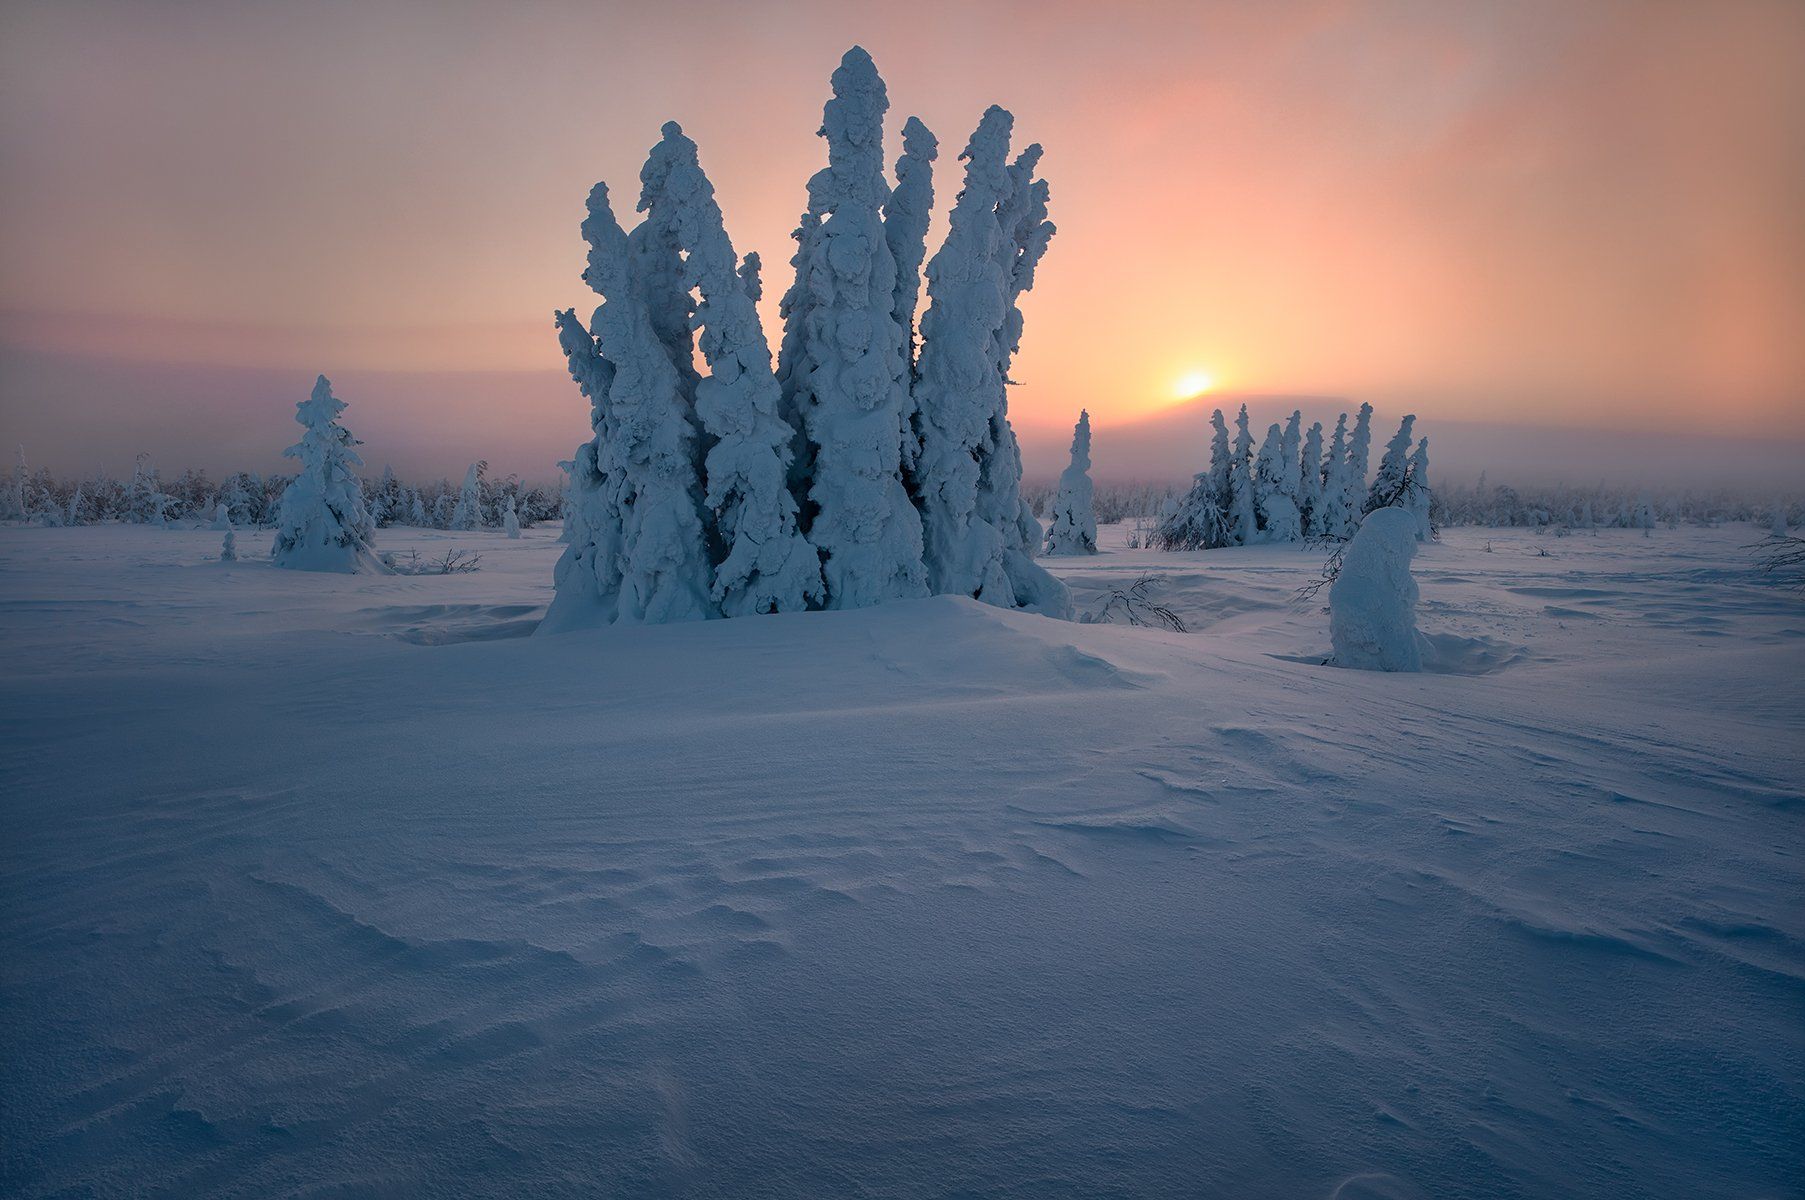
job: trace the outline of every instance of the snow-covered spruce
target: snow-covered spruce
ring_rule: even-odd
[[[1324,508],[1324,482],[1322,473],[1323,435],[1321,422],[1314,422],[1305,435],[1298,464],[1298,498],[1302,536],[1307,539],[1323,537],[1322,525],[1326,516]]]
[[[296,421],[305,429],[301,441],[283,451],[285,457],[297,459],[301,468],[281,496],[272,551],[274,566],[294,569],[346,573],[385,573],[372,548],[374,529],[363,501],[361,485],[351,469],[363,463],[353,448],[360,443],[337,420],[347,405],[333,395],[329,381],[323,374],[318,377],[309,398],[297,404]]]
[[[1287,438],[1277,423],[1271,425],[1260,449],[1254,472],[1254,503],[1262,540],[1270,542],[1296,542],[1300,537],[1299,513],[1294,500],[1287,494],[1286,467],[1291,458],[1286,451]]]
[[[1405,501],[1409,462],[1412,448],[1414,415],[1406,415],[1402,420],[1398,431],[1388,443],[1362,509],[1366,513]]]
[[[1330,589],[1331,634],[1335,666],[1380,671],[1420,671],[1421,658],[1414,618],[1418,591],[1409,567],[1417,547],[1417,518],[1405,508],[1384,507],[1368,513],[1345,550],[1338,573]]]
[[[929,306],[922,319],[922,347],[916,393],[916,431],[922,443],[917,473],[929,582],[935,594],[967,595],[1001,607],[1017,607],[1019,597],[1005,565],[1011,545],[1021,534],[1012,509],[1004,529],[981,506],[981,496],[996,453],[995,432],[1004,404],[1004,378],[995,356],[1007,306],[1008,289],[997,214],[1010,185],[1006,164],[1012,116],[994,105],[984,113],[962,156],[966,164],[963,186],[950,213],[948,235],[927,268]]]
[[[1433,495],[1428,482],[1428,462],[1427,437],[1420,439],[1408,465],[1406,497],[1406,506],[1417,520],[1419,541],[1428,541],[1435,535],[1431,517]]]
[[[468,468],[461,487],[455,508],[451,516],[449,528],[455,531],[466,531],[478,528],[482,525],[480,495],[481,465],[473,462]]]
[[[228,523],[224,530],[219,558],[223,562],[232,562],[237,560],[235,532]]]
[[[229,531],[232,527],[228,506],[222,498],[216,502],[211,528],[216,531]]]
[[[706,552],[695,456],[696,437],[680,377],[653,323],[630,265],[629,240],[612,213],[605,184],[595,185],[582,231],[591,248],[583,279],[604,298],[586,335],[570,313],[559,314],[558,326],[572,372],[592,400],[596,438],[580,447],[573,463],[570,539],[556,575],[557,593],[540,629],[550,632],[608,622],[659,623],[706,618],[713,610],[708,598],[710,566]]]
[[[933,207],[933,166],[938,154],[938,140],[918,117],[910,116],[903,128],[903,153],[895,162],[896,184],[883,208],[884,234],[895,264],[896,277],[893,292],[893,314],[909,340],[908,359],[912,369],[917,351],[914,322],[922,281],[921,271],[926,255],[926,236]]]
[[[11,480],[0,499],[0,520],[25,520],[28,515],[26,496],[28,470],[23,446],[19,445]]]
[[[1322,464],[1322,513],[1315,530],[1315,536],[1336,540],[1345,540],[1350,534],[1348,499],[1351,492],[1347,482],[1351,468],[1348,459],[1348,414],[1344,412],[1339,415],[1330,444]]]
[[[1342,536],[1351,536],[1363,511],[1362,505],[1367,492],[1367,476],[1370,458],[1372,405],[1364,402],[1358,410],[1348,439],[1346,455],[1342,467],[1342,505],[1346,515],[1346,527]]]
[[[809,496],[814,512],[807,537],[821,551],[828,609],[857,608],[926,594],[921,519],[905,489],[901,472],[903,420],[910,399],[905,336],[894,314],[895,263],[883,232],[880,210],[888,195],[882,160],[882,123],[888,104],[884,86],[868,53],[856,46],[847,52],[832,77],[833,96],[824,107],[821,135],[827,140],[829,165],[812,200],[826,214],[806,268],[814,302],[803,330],[809,392],[801,416],[814,451]]]
[[[521,535],[521,527],[514,495],[509,494],[503,516],[503,527],[505,535],[510,539],[518,539]]]
[[[713,515],[723,555],[714,570],[711,595],[724,617],[801,610],[824,599],[818,552],[798,529],[797,506],[786,485],[794,431],[778,417],[780,390],[772,369],[770,350],[746,281],[736,274],[737,260],[710,182],[700,168],[695,145],[674,121],[663,126],[663,142],[654,150],[665,195],[651,207],[671,222],[674,239],[686,253],[683,282],[702,298],[694,317],[709,374],[697,383],[696,406],[702,426],[713,442],[705,458],[706,502]]]
[[[1247,408],[1243,403],[1237,418],[1237,430],[1231,451],[1229,464],[1227,522],[1231,544],[1249,545],[1258,540],[1254,491],[1252,451],[1253,445]]]
[[[1093,483],[1089,476],[1091,432],[1088,410],[1082,412],[1075,429],[1070,462],[1062,474],[1052,507],[1047,536],[1046,554],[1058,556],[1097,554],[1097,533],[1093,505]]]

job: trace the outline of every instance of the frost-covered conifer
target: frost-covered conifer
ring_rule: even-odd
[[[1407,506],[1417,520],[1419,541],[1429,541],[1433,535],[1433,527],[1431,518],[1432,494],[1428,479],[1428,460],[1427,441],[1426,437],[1419,441],[1408,465]]]
[[[903,129],[903,154],[895,161],[896,184],[884,207],[884,233],[897,269],[892,301],[895,320],[908,336],[908,359],[913,370],[916,342],[914,320],[922,282],[921,271],[926,255],[925,239],[933,207],[933,164],[937,157],[938,143],[934,134],[916,117],[910,116]]]
[[[737,273],[742,289],[748,298],[755,304],[762,299],[763,292],[761,274],[762,261],[757,251],[747,251],[743,257]]]
[[[1346,501],[1348,490],[1346,482],[1350,468],[1347,459],[1347,429],[1348,413],[1339,414],[1329,448],[1321,464],[1322,490],[1322,502],[1316,532],[1317,536],[1344,541],[1351,531],[1350,514]]]
[[[228,521],[224,529],[224,534],[218,560],[225,562],[237,561],[236,548],[236,538],[235,533]]]
[[[78,483],[70,499],[67,511],[67,523],[72,526],[85,523],[87,516],[87,507],[82,485]]]
[[[1253,445],[1247,409],[1243,403],[1237,418],[1237,430],[1230,456],[1229,487],[1229,505],[1226,516],[1231,540],[1236,545],[1252,545],[1257,539],[1252,453]]]
[[[901,470],[904,414],[909,402],[906,338],[894,312],[895,262],[883,232],[880,210],[888,196],[882,159],[882,122],[889,101],[870,55],[854,46],[832,76],[833,97],[825,105],[821,134],[828,142],[829,168],[817,175],[810,202],[825,214],[806,266],[813,304],[803,331],[808,374],[802,417],[814,454],[809,494],[814,513],[807,535],[822,554],[828,608],[854,608],[926,594],[921,519],[905,490]]]
[[[429,522],[428,516],[423,499],[418,489],[410,489],[408,509],[408,522],[415,527],[426,527]]]
[[[300,469],[281,496],[272,555],[276,566],[294,569],[348,573],[384,571],[372,550],[374,529],[364,505],[360,483],[351,468],[363,464],[353,448],[359,443],[337,420],[346,405],[332,394],[330,382],[321,374],[308,399],[297,404],[296,420],[305,429],[301,441],[285,450],[283,456],[299,460]]]
[[[1208,475],[1208,486],[1219,515],[1227,513],[1230,503],[1230,486],[1232,455],[1229,437],[1222,410],[1218,407],[1211,414],[1212,436]]]
[[[1366,480],[1368,471],[1371,440],[1371,418],[1374,410],[1369,403],[1363,403],[1358,410],[1353,429],[1350,434],[1342,481],[1344,506],[1346,514],[1346,536],[1350,536],[1364,510],[1362,504],[1367,492]]]
[[[1403,498],[1408,472],[1408,465],[1411,452],[1414,415],[1405,415],[1397,432],[1388,444],[1362,510],[1368,512],[1394,504]]]
[[[1263,540],[1270,542],[1295,542],[1299,535],[1299,519],[1295,502],[1286,494],[1285,475],[1288,458],[1285,451],[1286,439],[1280,425],[1273,423],[1261,445],[1254,473],[1254,504]]]
[[[57,502],[48,487],[39,488],[38,505],[39,523],[46,528],[54,528],[64,526],[64,517],[62,508]]]
[[[23,446],[19,445],[17,452],[17,457],[11,481],[0,498],[0,520],[24,520],[27,515],[26,487],[28,472]]]
[[[1046,554],[1058,556],[1097,553],[1097,535],[1093,504],[1093,484],[1089,476],[1091,432],[1088,411],[1082,411],[1075,429],[1070,462],[1062,474],[1052,507],[1047,536]]]
[[[735,270],[737,260],[711,185],[699,166],[695,145],[675,123],[667,123],[654,157],[663,160],[659,174],[666,194],[651,206],[667,213],[677,242],[686,252],[684,283],[694,288],[702,300],[695,314],[702,353],[711,373],[697,384],[696,405],[703,427],[714,441],[706,456],[706,501],[714,516],[723,554],[714,571],[712,597],[726,616],[802,610],[824,598],[818,551],[799,531],[796,505],[786,483],[794,431],[779,418],[780,389],[772,370],[770,350],[753,301]]]
[[[503,527],[505,535],[511,539],[518,539],[521,535],[521,528],[517,510],[515,496],[511,493],[507,499],[507,504],[503,514]]]
[[[464,531],[476,529],[482,525],[480,494],[480,464],[472,463],[467,470],[448,526],[453,530]]]
[[[1301,412],[1295,410],[1284,428],[1281,450],[1279,489],[1290,502],[1291,510],[1298,515],[1296,524],[1297,532],[1287,539],[1274,539],[1295,541],[1302,536],[1302,490],[1299,459],[1301,440]]]
[[[1324,517],[1322,464],[1323,450],[1323,432],[1321,422],[1314,422],[1305,436],[1298,462],[1299,500],[1301,531],[1305,538],[1321,537],[1323,533],[1321,526]]]
[[[228,506],[222,498],[216,502],[211,528],[216,531],[224,531],[232,528]]]
[[[1335,665],[1348,668],[1387,671],[1417,671],[1422,666],[1414,616],[1418,590],[1409,568],[1417,546],[1415,517],[1403,508],[1385,507],[1367,514],[1349,544],[1330,592],[1331,631]]]
[[[604,299],[586,332],[570,310],[557,315],[558,330],[573,377],[591,401],[595,438],[578,448],[571,473],[567,547],[555,573],[557,593],[541,629],[548,632],[610,622],[659,623],[705,618],[715,612],[708,600],[710,565],[706,554],[694,449],[697,438],[679,376],[653,323],[630,266],[629,240],[612,213],[605,183],[591,191],[582,231],[591,248],[583,279]]]

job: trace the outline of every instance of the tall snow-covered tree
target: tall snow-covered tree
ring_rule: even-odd
[[[998,106],[986,110],[962,157],[966,164],[963,186],[949,215],[949,233],[927,268],[929,306],[922,320],[922,346],[916,396],[921,452],[917,473],[930,585],[935,593],[971,596],[1004,608],[1033,603],[1032,587],[1019,590],[1009,571],[1012,553],[1021,556],[1021,528],[1013,508],[985,504],[985,488],[1009,469],[993,467],[998,426],[1006,427],[1003,371],[996,357],[1010,292],[997,213],[1010,185],[1006,158],[1013,117]],[[1055,593],[1054,608],[1069,610],[1069,596]],[[1016,562],[1017,571],[1032,585],[1036,581]]]
[[[449,527],[457,532],[478,529],[482,524],[480,479],[482,463],[471,463],[460,488],[457,502],[450,519]]]
[[[1344,508],[1346,513],[1346,536],[1350,536],[1357,525],[1364,510],[1362,505],[1367,492],[1367,479],[1371,441],[1371,421],[1373,410],[1371,403],[1361,403],[1349,438],[1342,479]]]
[[[814,454],[809,494],[814,510],[807,537],[822,553],[828,608],[854,608],[926,594],[921,520],[905,489],[901,471],[904,414],[909,402],[906,338],[894,315],[895,265],[879,215],[888,195],[882,160],[882,123],[888,104],[884,86],[868,53],[856,46],[847,52],[832,79],[833,96],[825,106],[821,134],[828,142],[829,164],[812,199],[825,215],[806,267],[813,300],[804,331],[809,380],[802,416]]]
[[[1262,539],[1269,542],[1288,542],[1297,540],[1299,535],[1298,514],[1295,503],[1286,492],[1285,475],[1288,457],[1285,451],[1286,437],[1277,423],[1271,425],[1260,449],[1254,473],[1254,502]]]
[[[1253,440],[1250,429],[1247,407],[1242,404],[1237,419],[1237,430],[1230,454],[1228,525],[1233,545],[1252,545],[1258,539],[1254,492],[1253,467]]]
[[[1082,411],[1074,433],[1070,463],[1061,475],[1059,486],[1052,504],[1045,553],[1055,556],[1097,554],[1097,534],[1093,503],[1093,485],[1089,475],[1091,434],[1088,410]]]
[[[1313,422],[1304,439],[1298,462],[1299,502],[1302,535],[1306,538],[1322,537],[1324,482],[1322,472],[1323,444],[1323,431],[1321,422]]]
[[[337,420],[347,405],[333,395],[328,379],[320,374],[308,399],[297,404],[296,421],[305,429],[301,441],[283,451],[285,457],[298,460],[300,469],[283,493],[278,512],[272,555],[275,566],[293,569],[346,573],[386,571],[372,550],[374,528],[363,502],[361,484],[351,469],[363,463],[353,448],[360,443]]]
[[[1226,513],[1230,504],[1230,485],[1232,454],[1226,423],[1221,409],[1217,408],[1211,414],[1212,437],[1210,457],[1207,479],[1210,493],[1214,500],[1219,516]]]
[[[1401,422],[1400,427],[1387,446],[1363,507],[1362,512],[1369,512],[1398,503],[1404,496],[1412,445],[1412,431],[1415,419],[1414,415],[1406,415]]]
[[[583,233],[591,248],[583,278],[603,299],[586,334],[571,312],[559,314],[558,327],[573,375],[590,398],[596,438],[579,448],[573,463],[570,539],[556,575],[558,591],[541,629],[550,632],[604,622],[661,623],[705,618],[713,614],[695,449],[697,438],[681,379],[653,322],[634,271],[628,239],[612,212],[605,183],[591,191]]]
[[[706,502],[713,513],[723,553],[715,569],[711,595],[725,616],[801,610],[824,599],[820,556],[798,528],[797,507],[786,483],[794,431],[779,418],[780,389],[772,369],[770,350],[751,295],[736,271],[737,260],[710,182],[700,168],[695,145],[674,122],[664,126],[664,139],[653,154],[665,160],[659,173],[666,195],[653,211],[665,210],[686,256],[684,281],[701,296],[695,319],[709,373],[697,383],[696,409],[712,444],[705,459]]]
[[[1317,524],[1317,535],[1337,540],[1348,538],[1351,528],[1347,481],[1350,469],[1347,451],[1347,430],[1348,414],[1343,412],[1338,417],[1329,448],[1321,465],[1322,485],[1322,501],[1321,514]]]
[[[908,359],[913,371],[917,343],[914,321],[922,283],[922,266],[926,256],[925,241],[933,206],[933,166],[939,149],[935,135],[916,116],[909,117],[903,128],[903,153],[895,162],[896,183],[884,207],[884,234],[895,262],[896,276],[893,292],[893,311],[895,319],[908,336]]]
[[[1408,465],[1407,506],[1416,518],[1418,541],[1429,541],[1433,535],[1433,527],[1431,518],[1432,494],[1428,479],[1428,462],[1427,437],[1420,439]]]

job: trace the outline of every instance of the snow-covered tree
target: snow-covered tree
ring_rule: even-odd
[[[630,266],[629,240],[612,213],[605,183],[591,191],[582,231],[591,248],[583,280],[604,299],[586,332],[570,310],[557,315],[557,325],[573,378],[591,401],[594,438],[578,448],[572,468],[567,548],[555,573],[557,591],[541,630],[548,632],[610,622],[657,623],[706,618],[715,611],[708,598],[711,571],[705,544],[694,450],[697,438],[679,376],[653,323]]]
[[[225,562],[237,561],[236,546],[236,535],[229,522],[224,528],[221,549],[219,555],[219,560]]]
[[[1047,536],[1046,554],[1059,556],[1097,553],[1097,534],[1093,503],[1093,485],[1089,475],[1091,432],[1088,411],[1082,411],[1075,429],[1070,462],[1062,474],[1052,507]]]
[[[457,500],[450,519],[450,529],[458,531],[466,531],[479,528],[482,524],[480,483],[483,463],[470,463],[461,486]]]
[[[879,214],[888,194],[882,159],[882,123],[888,104],[884,86],[868,53],[858,46],[848,51],[832,77],[833,97],[825,104],[821,134],[828,142],[829,166],[817,176],[811,200],[824,215],[807,267],[813,303],[803,332],[808,370],[806,396],[798,392],[808,439],[814,448],[809,496],[814,511],[807,537],[822,553],[828,608],[854,608],[926,594],[927,581],[922,559],[922,522],[905,489],[901,471],[904,414],[910,399],[905,336],[894,312],[896,269]]]
[[[1417,671],[1422,667],[1414,614],[1418,591],[1409,567],[1417,546],[1417,519],[1406,509],[1385,506],[1366,515],[1344,553],[1338,573],[1330,589],[1331,632],[1335,665],[1349,668],[1388,671]]]
[[[1314,422],[1304,437],[1298,465],[1298,497],[1302,535],[1306,538],[1320,537],[1323,533],[1322,524],[1324,517],[1324,482],[1322,472],[1323,444],[1323,431],[1321,422]]]
[[[513,494],[509,494],[503,516],[503,527],[505,535],[511,539],[518,539],[521,535],[521,527],[516,504],[516,499]]]
[[[215,503],[211,527],[216,531],[226,531],[232,528],[228,504],[222,499]]]
[[[74,489],[67,508],[67,523],[72,526],[86,523],[89,515],[87,504],[82,485],[78,483]]]
[[[1343,412],[1338,417],[1329,447],[1321,465],[1322,485],[1322,499],[1320,515],[1316,525],[1316,536],[1344,541],[1351,533],[1351,513],[1348,505],[1350,464],[1348,460],[1347,439],[1348,414]]]
[[[1428,461],[1427,438],[1420,439],[1408,465],[1407,475],[1406,506],[1416,518],[1418,527],[1418,541],[1429,541],[1434,533],[1431,515],[1433,496],[1428,479]]]
[[[1228,489],[1229,503],[1226,515],[1229,532],[1233,545],[1252,545],[1257,539],[1257,531],[1252,458],[1253,443],[1247,408],[1243,403],[1237,418],[1237,430],[1230,454]]]
[[[1406,486],[1413,436],[1414,415],[1405,415],[1397,432],[1388,444],[1362,510],[1369,513],[1376,509],[1389,506],[1403,499]]]
[[[667,213],[677,242],[686,253],[684,281],[702,298],[694,316],[709,374],[697,383],[696,406],[703,428],[713,441],[705,460],[706,497],[723,552],[715,568],[711,596],[725,616],[801,610],[824,599],[819,553],[798,529],[797,506],[786,485],[794,432],[778,415],[781,393],[772,369],[770,350],[753,300],[736,271],[737,260],[711,185],[700,168],[695,144],[670,122],[654,155],[666,160],[657,174],[667,194],[651,208]]]
[[[1269,542],[1289,542],[1299,540],[1299,516],[1295,503],[1286,492],[1286,437],[1277,423],[1271,425],[1260,449],[1254,472],[1254,503],[1262,539]]]
[[[347,405],[333,395],[329,381],[319,375],[308,399],[297,404],[296,421],[305,429],[301,440],[284,451],[284,456],[300,461],[300,471],[282,494],[272,555],[276,566],[294,569],[348,573],[384,571],[372,550],[374,529],[364,505],[360,483],[351,469],[363,464],[353,448],[360,443],[337,420]]]
[[[1211,414],[1212,437],[1207,481],[1209,490],[1219,516],[1225,515],[1230,506],[1230,483],[1232,471],[1232,454],[1227,426],[1221,409],[1217,408]]]
[[[24,520],[28,514],[26,485],[29,474],[23,446],[19,445],[12,478],[0,499],[0,520]]]
[[[903,128],[903,154],[895,161],[896,184],[883,209],[885,238],[895,262],[896,274],[893,296],[893,312],[897,323],[908,335],[908,360],[913,371],[916,356],[915,315],[922,283],[921,269],[926,255],[926,235],[933,207],[933,166],[939,149],[935,135],[916,116],[909,117]]]
[[[1371,421],[1373,409],[1370,403],[1363,403],[1358,410],[1353,428],[1349,436],[1346,458],[1343,467],[1342,485],[1343,505],[1346,515],[1346,535],[1350,537],[1363,511],[1362,503],[1367,493],[1367,478],[1371,441]]]

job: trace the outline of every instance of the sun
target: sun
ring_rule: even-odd
[[[1193,370],[1185,373],[1176,380],[1173,387],[1174,398],[1181,400],[1190,399],[1208,392],[1214,388],[1216,381],[1212,374],[1203,370]]]

